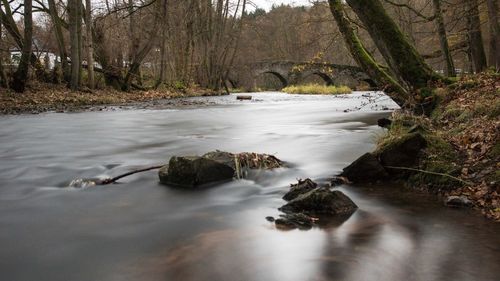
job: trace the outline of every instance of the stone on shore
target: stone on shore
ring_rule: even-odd
[[[370,153],[366,153],[360,157],[348,166],[343,169],[341,176],[346,178],[355,183],[362,182],[375,182],[382,179],[386,178],[388,176],[387,172],[374,155]]]
[[[414,133],[408,134],[393,142],[380,149],[379,151],[375,153],[379,160],[382,166],[403,167],[411,167],[415,165],[417,161],[420,151],[425,148],[427,143],[424,137],[418,132]]]

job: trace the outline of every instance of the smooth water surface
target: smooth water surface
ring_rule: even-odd
[[[234,96],[202,98],[216,105],[177,110],[140,110],[11,116],[0,117],[0,280],[279,280],[296,281],[313,280],[500,280],[500,226],[466,211],[445,208],[432,197],[407,192],[401,187],[340,186],[341,190],[353,199],[360,208],[347,220],[307,231],[281,231],[265,220],[266,216],[279,216],[277,208],[286,203],[280,198],[297,178],[325,179],[337,173],[352,160],[374,148],[375,139],[384,131],[376,126],[376,119],[388,115],[395,105],[380,94],[359,93],[352,96],[299,96],[276,93],[258,93],[252,102],[237,102]],[[115,175],[144,166],[167,162],[171,156],[201,154],[216,149],[234,152],[250,151],[273,154],[292,164],[291,168],[253,174],[250,178],[200,190],[186,191],[159,185],[155,170],[122,179],[121,184],[81,189],[65,188],[72,179]],[[376,100],[377,104],[366,104],[368,99]]]

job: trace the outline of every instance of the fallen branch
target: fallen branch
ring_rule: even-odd
[[[114,183],[120,179],[131,175],[134,174],[142,172],[161,168],[166,165],[157,165],[159,166],[154,166],[136,170],[132,171],[126,173],[112,178],[106,179],[100,182],[95,183],[98,185],[107,185],[113,183]]]
[[[423,173],[428,174],[439,176],[447,177],[467,185],[471,185],[474,183],[467,181],[465,181],[459,178],[452,176],[448,174],[435,172],[417,169],[413,168],[401,167],[387,166],[383,166],[386,168],[400,170],[405,170],[419,172]]]

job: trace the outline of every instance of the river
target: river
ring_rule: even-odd
[[[133,109],[112,111],[9,116],[0,116],[0,280],[12,281],[23,280],[278,280],[294,281],[315,280],[423,280],[500,280],[500,225],[486,220],[474,212],[447,208],[432,196],[406,191],[402,186],[339,186],[360,208],[348,220],[326,227],[307,230],[281,231],[265,220],[266,216],[279,216],[277,208],[286,203],[280,198],[297,178],[325,179],[335,174],[360,155],[373,149],[376,138],[384,131],[375,125],[378,118],[389,115],[395,104],[380,94],[357,93],[349,97],[287,95],[271,92],[254,94],[254,101],[236,101],[235,96],[193,98],[211,105],[176,109]],[[216,149],[234,152],[248,151],[273,154],[292,164],[291,168],[252,174],[249,178],[191,192],[159,185],[156,170],[121,179],[120,184],[79,189],[65,187],[74,179],[116,175],[144,166],[167,162],[171,156],[201,154]],[[365,105],[368,98],[377,102]]]

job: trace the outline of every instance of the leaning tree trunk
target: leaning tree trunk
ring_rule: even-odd
[[[498,71],[500,71],[500,25],[498,19],[498,0],[487,0],[489,20],[490,42],[490,53],[489,51],[490,66],[494,67]]]
[[[14,74],[12,84],[11,86],[13,90],[19,93],[24,92],[27,83],[30,61],[32,53],[32,34],[33,30],[32,7],[32,0],[24,0],[24,39],[22,52],[21,57],[18,68]]]
[[[470,52],[475,73],[478,73],[486,69],[487,65],[486,57],[484,49],[482,34],[481,29],[481,24],[479,14],[479,8],[477,0],[466,0],[467,18],[468,36]]]
[[[351,24],[345,13],[343,5],[341,0],[329,0],[330,5],[330,9],[333,15],[346,44],[352,56],[359,66],[380,86],[384,86],[391,97],[398,105],[403,106],[407,99],[407,92],[389,73],[379,66],[372,56],[363,45]]]
[[[446,69],[445,69],[447,77],[452,77],[456,76],[456,74],[453,60],[449,46],[448,40],[445,27],[442,10],[441,5],[441,0],[433,0],[434,10],[436,16],[435,19],[436,24],[443,56],[445,63]]]
[[[348,3],[363,23],[380,52],[387,62],[394,73],[411,87],[416,89],[426,87],[429,81],[438,80],[443,78],[436,74],[424,60],[393,20],[387,13],[379,0],[347,0]]]

